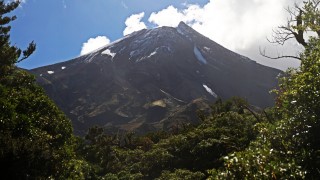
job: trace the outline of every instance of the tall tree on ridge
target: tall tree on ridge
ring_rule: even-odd
[[[35,83],[35,78],[24,70],[17,68],[15,64],[29,57],[34,51],[36,47],[32,41],[27,49],[23,51],[17,47],[11,45],[10,38],[11,22],[16,19],[16,16],[7,16],[20,5],[19,0],[7,3],[3,0],[0,0],[0,161],[1,177],[5,179],[43,179],[56,178],[60,179],[71,178],[81,179],[84,175],[81,168],[84,163],[80,160],[76,160],[73,151],[73,139],[71,123],[49,98],[45,94],[43,90]]]

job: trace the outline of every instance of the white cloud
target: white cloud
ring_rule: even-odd
[[[127,18],[125,22],[126,26],[125,30],[123,31],[123,35],[126,35],[131,33],[142,29],[146,29],[147,28],[144,22],[141,22],[141,20],[144,16],[145,14],[143,11],[142,13],[136,14],[134,14]]]
[[[181,12],[176,8],[172,6],[170,6],[158,12],[153,12],[150,16],[148,20],[148,21],[153,23],[159,26],[167,26],[176,27],[179,23],[180,21],[184,21],[186,16],[183,12]]]
[[[181,20],[185,22],[199,32],[229,49],[250,57],[251,58],[263,64],[283,69],[289,66],[296,66],[300,63],[296,61],[289,61],[284,64],[262,58],[259,52],[259,46],[265,47],[266,45],[268,50],[270,45],[265,38],[272,36],[272,30],[281,25],[285,24],[288,15],[284,8],[293,5],[294,1],[290,0],[244,0],[240,1],[232,0],[209,0],[209,2],[203,6],[195,5],[186,5],[186,8],[180,10],[172,6],[167,7],[167,8],[151,14],[148,21],[158,26],[169,26],[176,27]],[[295,53],[297,49],[297,45],[289,42],[289,45],[284,48],[287,54]],[[276,49],[270,48],[271,55],[277,55]],[[300,2],[303,0],[298,0],[296,1]],[[281,53],[284,50],[280,49]]]
[[[258,0],[244,0],[240,1],[228,0],[210,0],[205,6],[201,7],[197,5],[189,5],[186,9],[180,10],[171,6],[156,13],[152,13],[148,21],[160,26],[177,26],[180,21],[183,21],[190,25],[201,33],[233,50],[248,48],[257,39],[264,38],[271,33],[273,28],[284,22],[286,15],[282,5],[285,0],[270,0],[266,1]]]
[[[83,55],[91,52],[106,45],[110,43],[110,40],[105,36],[98,36],[94,38],[90,38],[87,42],[83,43],[82,48],[80,54],[81,55]]]

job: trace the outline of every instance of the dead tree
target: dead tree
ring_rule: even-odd
[[[296,3],[294,8],[286,8],[290,16],[287,25],[283,26],[279,26],[275,31],[274,29],[274,34],[271,41],[268,38],[268,42],[283,45],[290,39],[294,39],[300,44],[304,47],[308,47],[307,36],[306,38],[308,32],[315,32],[320,38],[320,15],[319,6],[320,0],[309,0],[303,3],[305,4],[300,8]],[[267,56],[265,50],[260,50],[261,55],[270,59],[293,58],[301,60],[301,58],[299,57],[288,55],[279,55],[275,57]]]

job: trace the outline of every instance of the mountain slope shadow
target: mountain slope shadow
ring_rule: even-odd
[[[150,130],[163,129],[169,129],[168,124],[174,124],[183,118],[183,122],[197,122],[195,112],[188,112],[193,108],[188,108],[198,100],[207,103],[218,98],[226,99],[236,96],[242,97],[254,105],[262,108],[272,106],[275,98],[269,94],[270,90],[276,88],[277,84],[276,78],[281,71],[261,65],[256,62],[229,50],[200,34],[185,24],[181,22],[177,28],[167,27],[161,27],[153,29],[145,29],[128,35],[123,38],[95,51],[68,61],[31,70],[36,76],[39,84],[44,87],[47,93],[68,116],[72,120],[76,134],[83,135],[89,127],[97,124],[112,130],[128,130],[143,133]],[[209,105],[202,105],[198,108],[209,109]]]

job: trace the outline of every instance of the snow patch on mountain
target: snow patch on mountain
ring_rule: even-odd
[[[203,86],[208,93],[216,98],[218,98],[218,96],[215,92],[211,91],[213,90],[206,85],[204,83]]]
[[[53,74],[55,72],[53,71],[47,71],[48,74]]]
[[[206,60],[201,53],[199,49],[195,46],[194,47],[194,53],[196,57],[201,63],[206,64],[207,64],[207,61]]]
[[[210,51],[210,48],[209,47],[205,47],[204,48],[206,51]]]
[[[108,55],[112,57],[113,59],[115,57],[116,53],[111,52],[110,49],[108,49],[104,50],[101,54],[106,55]]]
[[[127,39],[135,35],[136,33],[135,31],[134,33],[124,36],[124,37],[110,43],[94,50],[86,54],[82,55],[80,55],[80,57],[87,56],[86,60],[83,62],[88,62],[88,56],[92,57],[93,54],[93,56],[98,55],[96,54],[102,50],[107,49],[108,49],[114,46]]]
[[[84,62],[86,63],[90,63],[98,53],[96,51],[95,53],[91,53],[85,58]]]
[[[67,67],[64,66],[62,66],[61,69],[63,70]]]
[[[157,51],[155,51],[151,53],[147,58],[149,58],[155,55],[156,55]]]
[[[158,54],[170,55],[173,51],[169,46],[161,46],[154,49],[155,50],[150,51],[150,48],[148,51],[152,53],[146,54],[142,52],[145,52],[140,49],[136,49],[136,50],[130,52],[130,56],[129,58],[130,60],[134,60],[135,62],[139,62],[145,59],[151,58],[152,57]]]
[[[130,52],[130,56],[129,59],[132,60],[136,58],[141,54],[141,50],[138,49]]]
[[[138,62],[139,62],[145,59],[150,58],[155,55],[157,54],[157,49],[151,53],[147,56],[144,56],[140,58],[137,60],[135,61]]]

